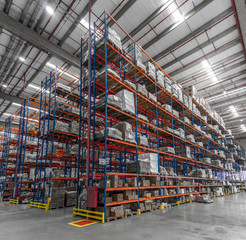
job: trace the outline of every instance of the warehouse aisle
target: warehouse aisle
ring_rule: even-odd
[[[216,198],[214,204],[204,204],[194,203],[168,209],[163,212],[160,210],[139,216],[135,216],[105,224],[97,224],[81,228],[68,225],[67,223],[81,219],[79,218],[71,218],[72,208],[66,208],[47,212],[35,209],[22,209],[28,206],[0,206],[0,239],[7,239],[23,240],[40,239],[45,240],[92,239],[108,240],[109,239],[121,240],[132,239],[136,240],[141,239],[179,239],[186,240],[201,239],[208,240],[231,239],[235,240],[240,239],[245,239],[246,233],[246,192],[241,194],[233,195],[220,198]]]

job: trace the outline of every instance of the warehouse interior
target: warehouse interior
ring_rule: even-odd
[[[162,239],[167,236],[176,239],[244,239],[245,233],[246,191],[246,61],[246,2],[241,0],[36,0],[0,0],[0,228],[0,238],[21,239],[66,239],[70,238],[117,239]]]

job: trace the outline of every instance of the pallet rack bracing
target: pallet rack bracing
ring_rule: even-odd
[[[245,159],[245,151],[234,147],[237,143],[231,142],[224,135],[229,133],[196,100],[192,98],[165,73],[120,26],[109,14],[103,13],[94,24],[94,29],[89,40],[84,39],[84,43],[88,45],[88,50],[86,54],[82,45],[81,52],[82,65],[80,82],[81,93],[87,91],[92,93],[92,98],[87,98],[88,106],[92,108],[88,118],[93,128],[82,130],[92,135],[92,140],[88,142],[85,156],[89,159],[86,172],[89,185],[99,187],[98,207],[93,210],[104,212],[105,220],[114,219],[132,214],[137,211],[139,213],[158,208],[166,203],[177,202],[187,202],[192,195],[198,195],[206,193],[217,196],[237,190],[244,185],[242,171]],[[77,181],[78,196],[77,208],[85,208],[82,200],[86,200],[81,189],[81,181]],[[119,36],[117,30],[128,37],[131,42],[127,47],[123,48]],[[107,27],[107,19],[114,22],[117,32]],[[90,196],[87,200],[87,206],[92,207]],[[148,62],[146,67],[142,61]],[[85,68],[88,64],[92,64],[89,68]],[[102,176],[99,181],[95,178]],[[79,159],[84,157],[79,155]]]

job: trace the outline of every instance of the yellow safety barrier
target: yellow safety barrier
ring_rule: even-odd
[[[177,200],[176,204],[179,206],[180,204]]]
[[[141,215],[139,214],[141,214],[141,209],[137,209],[137,214]]]
[[[92,211],[83,209],[79,209],[75,208],[73,210],[73,217],[76,216],[81,216],[86,217],[86,219],[92,218],[95,219],[100,220],[103,224],[104,222],[104,213],[102,212]]]
[[[47,203],[32,202],[30,202],[30,207],[35,207],[39,209],[42,208],[40,209],[45,209],[45,211],[48,211],[49,209],[49,204],[50,200],[48,197]]]
[[[3,198],[1,198],[0,201],[1,203],[3,200]]]
[[[18,205],[19,204],[19,200],[15,199],[10,199],[9,202],[10,204],[14,204]]]

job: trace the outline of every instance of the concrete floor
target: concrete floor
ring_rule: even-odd
[[[135,216],[103,224],[96,224],[82,228],[78,228],[67,224],[68,223],[82,218],[72,217],[72,208],[54,210],[47,212],[36,209],[29,209],[27,205],[19,206],[0,206],[0,240],[6,239],[15,240],[29,240],[33,239],[38,240],[66,240],[71,239],[102,240],[107,239],[122,240],[135,239],[133,240],[153,239],[157,240],[162,239],[174,239],[191,240],[195,239],[214,240],[228,239],[233,240],[242,239],[246,239],[246,193],[239,194],[216,198],[214,204],[205,204],[197,203],[187,204],[167,209],[154,211],[153,213],[147,213],[140,216]]]

